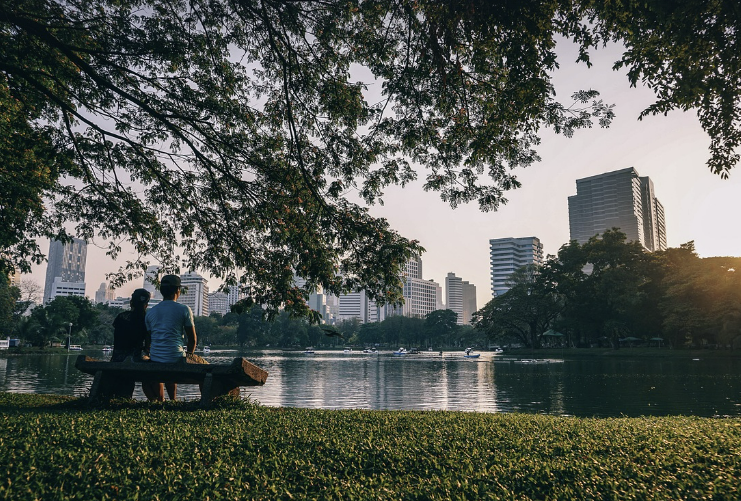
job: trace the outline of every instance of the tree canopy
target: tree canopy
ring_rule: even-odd
[[[576,89],[567,102],[557,101],[550,76],[557,68],[556,37],[564,37],[580,45],[580,61],[589,62],[589,51],[612,40],[627,47],[617,66],[627,66],[631,85],[643,82],[656,91],[657,101],[643,113],[695,108],[711,140],[710,169],[726,177],[739,158],[739,9],[735,0],[675,2],[527,1],[502,3],[485,0],[318,0],[0,0],[0,243],[2,266],[25,270],[43,258],[36,239],[75,236],[105,241],[113,258],[128,241],[138,253],[115,277],[118,284],[142,272],[151,261],[170,269],[199,269],[243,286],[253,302],[300,312],[306,309],[303,295],[319,285],[332,294],[361,287],[380,303],[401,299],[400,267],[421,247],[369,214],[364,204],[382,203],[384,188],[423,176],[425,190],[436,190],[452,207],[475,200],[484,211],[506,202],[505,192],[519,186],[515,169],[537,161],[538,131],[547,126],[569,137],[578,128],[609,125],[614,110],[597,99],[598,91]],[[293,272],[306,279],[305,291],[294,286]]]
[[[528,266],[515,271],[510,280],[510,290],[496,297],[475,314],[475,326],[490,337],[516,341],[528,347],[539,347],[544,334],[550,329],[565,333],[570,344],[580,346],[611,346],[618,348],[626,339],[635,338],[645,343],[658,342],[671,347],[737,346],[741,339],[741,273],[741,257],[698,258],[693,242],[658,252],[648,253],[636,242],[627,242],[625,234],[614,228],[582,244],[573,241],[562,246],[557,256],[550,256],[542,266]]]

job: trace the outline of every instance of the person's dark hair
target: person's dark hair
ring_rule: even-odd
[[[163,297],[170,297],[175,295],[175,293],[179,290],[178,286],[163,284],[160,287],[160,293],[161,293]]]
[[[145,289],[136,289],[133,293],[131,299],[130,304],[133,310],[142,311],[146,310],[146,308],[151,296],[149,292]]]

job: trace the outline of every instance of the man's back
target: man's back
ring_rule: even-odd
[[[146,326],[151,335],[150,357],[153,362],[175,362],[181,360],[184,356],[183,348],[184,336],[184,328],[193,326],[193,319],[192,312],[189,307],[171,300],[164,300],[148,310],[146,316]]]

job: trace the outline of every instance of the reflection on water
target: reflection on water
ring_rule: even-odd
[[[550,363],[527,362],[491,355],[475,360],[464,359],[461,353],[447,352],[441,358],[436,352],[394,358],[390,353],[372,354],[327,352],[305,355],[301,352],[260,351],[241,354],[270,373],[264,387],[244,388],[242,394],[269,406],[339,409],[345,408],[544,413],[558,415],[593,416],[686,415],[709,416],[722,415],[741,416],[741,360],[712,359],[704,360],[681,359],[637,360],[603,358],[557,361]],[[82,396],[87,394],[93,377],[75,370],[75,355],[34,355],[0,358],[0,391],[32,393],[46,393]],[[212,351],[207,358],[211,363],[228,362],[239,354],[236,350]],[[179,398],[199,398],[196,385],[181,385],[178,390]],[[85,353],[99,359],[107,358],[100,350]],[[137,388],[134,397],[143,400],[141,389]]]

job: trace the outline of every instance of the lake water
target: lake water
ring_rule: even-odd
[[[308,356],[301,352],[213,350],[206,359],[213,363],[228,362],[236,356],[243,356],[269,372],[265,386],[242,389],[242,395],[257,400],[263,405],[331,409],[448,410],[491,412],[517,412],[599,417],[655,415],[741,416],[741,360],[731,359],[681,357],[666,359],[631,359],[598,357],[593,359],[520,360],[513,357],[483,353],[480,359],[463,359],[463,352],[427,353],[397,357],[388,352],[370,354],[323,351]],[[73,367],[78,351],[70,355],[29,355],[0,358],[0,391],[11,392],[86,395],[93,377],[82,373]],[[198,398],[198,388],[194,385],[180,385],[178,398]],[[102,351],[91,350],[82,352],[95,358],[106,359]],[[134,398],[145,399],[138,387]]]

